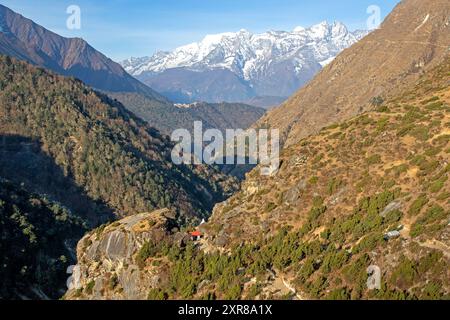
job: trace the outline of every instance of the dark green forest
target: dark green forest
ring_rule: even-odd
[[[66,267],[75,261],[75,244],[86,231],[100,224],[125,216],[143,212],[150,212],[158,208],[169,208],[175,211],[179,223],[187,223],[205,217],[216,202],[223,200],[236,188],[235,180],[229,178],[214,168],[202,166],[194,167],[172,165],[170,158],[172,144],[168,138],[128,111],[118,102],[86,86],[79,80],[63,77],[6,56],[0,56],[0,180],[0,227],[2,260],[0,272],[2,280],[0,298],[20,298],[23,292],[31,293],[31,298],[51,297],[56,298],[65,291]]]
[[[47,184],[36,178],[44,167],[33,168],[29,165],[23,165],[29,157],[48,158],[55,163],[46,167],[51,171],[61,170],[57,177],[71,180],[74,189],[79,188],[96,206],[98,211],[106,211],[101,207],[108,207],[116,217],[167,207],[175,210],[181,219],[204,217],[216,202],[222,200],[233,188],[230,180],[212,167],[201,167],[174,166],[170,160],[171,143],[169,139],[129,112],[119,103],[86,87],[82,82],[53,74],[7,57],[0,57],[0,141],[3,149],[1,176],[32,186],[40,193],[52,194],[62,189],[60,185],[52,185],[56,172],[47,172]],[[23,139],[15,143],[11,136]],[[71,202],[59,196],[58,201]]]
[[[68,209],[40,195],[27,192],[22,188],[6,180],[0,178],[0,234],[1,238],[0,245],[0,298],[6,299],[27,298],[35,298],[39,299],[48,298],[58,299],[66,289],[65,283],[68,276],[66,272],[68,266],[75,263],[76,257],[73,249],[81,236],[88,230],[84,221],[78,217],[73,216]]]

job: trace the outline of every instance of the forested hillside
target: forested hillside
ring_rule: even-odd
[[[316,135],[306,138],[282,151],[280,171],[271,176],[261,176],[258,167],[249,173],[240,191],[228,200],[216,206],[210,221],[198,229],[206,235],[201,241],[183,243],[178,241],[184,234],[166,236],[166,241],[150,239],[143,245],[136,245],[135,254],[125,257],[127,262],[94,268],[99,262],[91,252],[108,255],[97,245],[121,230],[122,221],[109,228],[95,241],[95,233],[90,233],[78,244],[78,260],[83,272],[78,291],[68,291],[67,298],[128,298],[130,291],[120,289],[127,286],[119,275],[114,287],[107,287],[104,282],[97,281],[100,274],[109,277],[128,273],[127,268],[139,267],[142,277],[151,276],[155,281],[145,285],[136,284],[136,290],[148,289],[148,299],[208,299],[271,298],[296,299],[441,299],[450,297],[450,244],[449,240],[450,196],[450,60],[448,56],[444,63],[423,75],[418,82],[394,98],[379,105],[376,110],[326,128]],[[371,291],[367,286],[368,270],[371,265],[380,269],[380,287]],[[141,229],[137,228],[130,233],[137,236]],[[147,230],[148,224],[142,223],[143,230]]]
[[[108,93],[109,96],[119,101],[129,110],[146,121],[151,125],[157,128],[163,133],[169,135],[175,130],[182,128],[193,132],[194,121],[201,121],[205,130],[212,128],[221,130],[223,133],[227,129],[247,129],[265,114],[265,110],[261,108],[239,103],[208,103],[200,102],[189,104],[171,104],[163,103],[150,99],[138,94],[128,93]]]
[[[190,168],[183,166],[174,166],[170,161],[171,144],[168,137],[163,136],[124,108],[121,104],[95,92],[79,81],[65,78],[7,57],[0,57],[0,132],[3,149],[0,174],[26,184],[41,193],[57,194],[59,200],[70,203],[75,193],[82,193],[99,207],[107,206],[117,217],[162,207],[174,208],[181,218],[203,217],[216,201],[222,198],[231,187],[226,177],[207,167]],[[70,193],[63,193],[70,181],[72,188]],[[39,167],[37,160],[47,165]],[[15,142],[12,136],[21,138]],[[27,163],[30,157],[36,159]],[[57,185],[61,181],[66,183]]]
[[[85,222],[81,219],[72,215],[69,210],[41,195],[29,193],[22,188],[0,177],[0,279],[0,299],[46,299],[50,298],[55,299],[59,298],[66,288],[67,267],[75,263],[76,259],[74,248],[77,241],[87,229]]]
[[[106,222],[125,216],[167,207],[175,211],[175,218],[180,224],[206,217],[215,203],[227,197],[237,186],[235,181],[226,177],[213,168],[204,166],[190,167],[173,165],[170,159],[172,145],[168,138],[128,111],[119,103],[85,86],[81,81],[63,77],[6,56],[0,56],[0,158],[1,200],[0,204],[2,260],[0,271],[2,275],[1,297],[57,298],[64,289],[66,276],[65,268],[75,261],[74,250],[76,243],[85,231]]]

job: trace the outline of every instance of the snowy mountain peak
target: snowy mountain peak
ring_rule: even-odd
[[[331,30],[332,34],[332,37],[336,38],[340,36],[344,36],[348,34],[349,31],[345,25],[339,22],[335,22],[332,26]]]
[[[330,29],[330,26],[327,21],[324,21],[320,23],[315,25],[308,29],[309,32],[311,37],[312,37],[315,39],[325,38],[327,35]]]
[[[123,61],[122,65],[126,71],[152,86],[160,86],[152,80],[155,76],[161,74],[163,82],[169,87],[180,82],[174,78],[173,72],[169,75],[163,75],[167,71],[184,70],[188,72],[196,72],[227,71],[220,76],[226,75],[230,79],[230,72],[248,86],[247,91],[256,91],[265,95],[278,95],[280,92],[268,92],[282,81],[288,82],[279,94],[285,96],[295,91],[298,87],[311,79],[321,68],[329,63],[344,49],[350,46],[367,34],[367,32],[349,32],[346,26],[339,22],[331,23],[324,21],[308,28],[297,27],[292,31],[271,31],[255,34],[243,29],[236,32],[229,32],[206,35],[200,42],[196,42],[177,48],[171,52],[158,52],[151,57],[133,58]]]
[[[271,31],[259,34],[254,34],[244,29],[237,32],[230,32],[207,35],[199,42],[195,42],[178,48],[171,52],[159,52],[151,57],[137,58],[132,58],[122,62],[125,69],[135,77],[145,72],[158,73],[168,69],[184,67],[196,70],[228,69],[247,80],[253,75],[264,71],[269,64],[293,58],[297,61],[296,70],[301,70],[302,61],[314,59],[319,64],[336,56],[340,51],[356,42],[365,34],[359,32],[355,34],[349,32],[345,25],[339,22],[330,23],[325,20],[309,28],[297,27],[291,32],[279,31]]]
[[[301,26],[298,26],[294,28],[293,31],[294,33],[303,32],[306,30],[305,28]]]

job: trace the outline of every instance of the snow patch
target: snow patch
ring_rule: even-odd
[[[178,103],[174,104],[174,106],[180,109],[186,109],[195,107],[199,105],[198,101],[193,103],[188,104],[184,104]]]
[[[420,28],[426,24],[430,17],[430,14],[427,14],[427,15],[424,19],[422,23],[414,30],[416,31],[420,29]]]
[[[318,63],[323,67],[324,67],[331,63],[336,57],[334,56],[332,57],[331,57],[327,59],[320,62]]]

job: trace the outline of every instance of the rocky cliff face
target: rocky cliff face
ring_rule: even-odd
[[[149,213],[138,214],[99,228],[87,234],[80,240],[77,249],[78,264],[74,267],[69,292],[65,295],[65,299],[146,299],[149,291],[153,288],[157,288],[163,285],[164,280],[164,269],[160,270],[157,266],[142,266],[144,262],[138,254],[145,244],[164,241],[169,242],[175,242],[175,233],[178,229],[174,219],[175,217],[170,211],[165,209]]]

